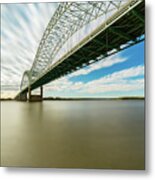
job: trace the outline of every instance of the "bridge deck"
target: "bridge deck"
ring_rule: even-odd
[[[88,43],[83,44],[83,42],[76,47],[73,51],[69,53],[54,65],[53,66],[50,70],[31,85],[31,89],[34,89],[49,82],[75,71],[80,68],[89,65],[89,64],[100,60],[98,57],[102,55],[101,59],[128,47],[141,41],[142,39],[138,38],[144,35],[144,34],[145,29],[144,24],[145,9],[144,1],[141,3],[137,6],[120,17],[119,17],[116,21],[108,20],[107,24],[109,25],[105,27],[105,25],[101,27],[100,26],[101,30],[96,30],[100,33],[93,32],[92,36],[95,34],[95,37],[89,37],[88,41],[85,41]],[[28,91],[28,87],[22,91],[24,92]],[[115,52],[107,53],[113,50],[114,50],[115,48]],[[122,45],[127,45],[123,47],[122,46]]]

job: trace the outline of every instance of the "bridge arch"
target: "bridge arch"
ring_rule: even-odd
[[[25,71],[23,74],[22,81],[21,79],[20,91],[23,91],[25,88],[30,87],[31,82],[31,78],[30,71]]]
[[[38,78],[40,74],[40,72],[44,73],[50,66],[54,59],[57,54],[67,40],[74,35],[77,31],[81,29],[85,26],[96,20],[100,17],[106,18],[107,17],[112,13],[116,11],[123,5],[125,1],[121,1],[91,2],[70,2],[60,3],[57,9],[49,22],[40,42],[33,64],[30,70],[31,71],[32,79],[34,80]]]
[[[144,0],[120,0],[116,1],[88,2],[74,2],[60,3],[57,9],[51,19],[43,35],[36,53],[32,67],[29,71],[25,71],[22,78],[21,87],[21,92],[25,92],[29,91],[29,88],[35,89],[45,84],[62,76],[63,75],[68,74],[82,67],[90,64],[100,60],[106,57],[131,46],[144,40],[144,34],[145,30],[144,21],[144,7],[145,5]],[[55,58],[59,54],[60,50],[66,41],[74,35],[79,30],[94,21],[100,20],[100,18],[104,19],[98,27],[85,37],[76,45],[69,50],[68,52],[58,59],[58,62],[52,63]],[[107,38],[107,34],[109,34],[110,40]],[[127,18],[122,18],[125,16]]]

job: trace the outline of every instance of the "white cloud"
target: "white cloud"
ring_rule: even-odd
[[[40,40],[45,29],[50,19],[56,8],[54,3],[40,3],[38,4],[24,4],[2,4],[1,7],[1,64],[1,84],[6,85],[15,85],[15,84],[19,87],[22,76],[24,71],[30,69],[34,59]]]
[[[69,92],[73,92],[75,91],[85,93],[87,93],[91,95],[96,93],[115,92],[117,91],[122,92],[126,91],[130,92],[131,91],[140,90],[144,89],[144,78],[139,78],[139,76],[143,76],[144,74],[144,66],[140,65],[140,66],[133,67],[115,72],[109,75],[107,75],[99,79],[91,81],[86,83],[80,82],[73,82],[68,79],[70,78],[65,77],[55,81],[45,86],[45,91],[51,91],[51,93],[55,91],[61,92],[65,92],[65,91]],[[133,77],[138,77],[135,79],[133,79]]]
[[[21,79],[24,71],[30,69],[32,64],[41,38],[45,28],[56,8],[54,3],[39,3],[37,9],[35,4],[2,4],[1,7],[1,65],[1,85],[14,85],[15,91],[9,92],[11,91],[2,92],[3,96],[15,95],[19,88]],[[72,82],[69,78],[81,75],[86,75],[94,71],[104,68],[110,67],[116,64],[125,62],[128,58],[123,58],[116,55],[107,58],[97,63],[91,65],[86,68],[80,70],[75,72],[68,76],[55,81],[44,86],[45,92],[50,91],[52,96],[52,92],[62,92],[66,91],[83,92],[90,94],[103,92],[116,91],[130,91],[134,90],[143,89],[144,85],[144,80],[142,79],[131,80],[126,79],[134,77],[144,74],[144,66],[139,66],[119,71],[96,80],[87,83],[79,82]],[[24,17],[19,10],[19,9],[23,9]]]
[[[90,84],[87,88],[87,92],[91,94],[96,93],[112,92],[122,92],[126,91],[128,92],[138,90],[142,90],[144,87],[144,80],[143,79],[136,82],[136,80],[124,81],[123,80],[116,83],[115,82],[110,84],[106,84],[100,83],[102,84],[96,84],[97,87],[95,88],[94,86],[90,86]]]
[[[86,75],[92,72],[93,71],[98,70],[102,68],[106,68],[112,66],[116,64],[121,63],[127,60],[127,58],[120,57],[117,55],[113,56],[112,56],[105,58],[105,59],[98,62],[94,64],[92,64],[86,68],[82,69],[79,70],[75,72],[70,75],[69,76],[69,77],[73,77],[81,75]]]
[[[130,78],[142,75],[144,75],[144,66],[140,65],[141,66],[132,67],[128,69],[126,69],[116,72],[113,73],[105,76],[99,79],[92,81],[86,84],[89,86],[92,86],[100,84],[118,83],[118,82],[122,80],[125,81],[126,78]]]

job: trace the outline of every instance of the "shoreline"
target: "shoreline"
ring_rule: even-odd
[[[87,101],[94,101],[98,100],[96,101],[112,100],[145,100],[145,97],[126,97],[110,98],[63,98],[55,97],[57,98],[49,97],[47,98],[43,98],[42,101],[84,101],[82,100]],[[2,99],[4,98],[0,99],[0,101],[16,101],[18,100],[7,98],[9,99]]]

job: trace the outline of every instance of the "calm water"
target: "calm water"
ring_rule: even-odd
[[[48,101],[31,103],[19,102],[1,102],[1,160],[2,166],[20,166],[43,167],[54,167],[77,168],[106,168],[129,169],[144,169],[144,100],[111,100],[109,101]]]

